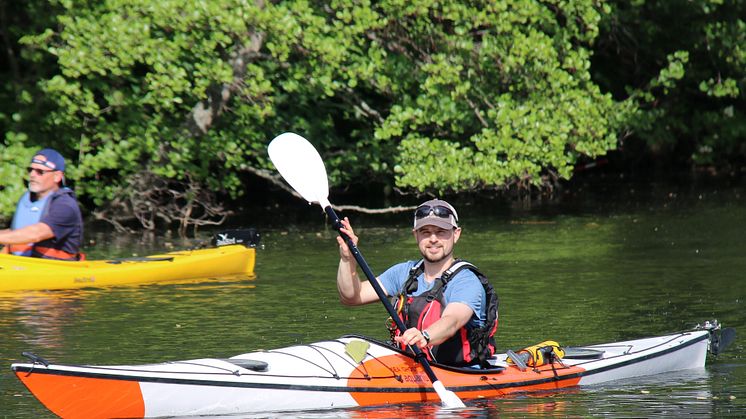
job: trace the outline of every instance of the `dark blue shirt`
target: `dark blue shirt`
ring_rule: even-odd
[[[72,254],[77,254],[82,244],[83,232],[83,225],[81,212],[77,201],[72,190],[65,188],[55,192],[48,204],[48,208],[45,208],[45,212],[40,219],[40,222],[49,226],[54,234],[53,238],[36,243],[37,246],[43,247],[47,247],[59,250]]]

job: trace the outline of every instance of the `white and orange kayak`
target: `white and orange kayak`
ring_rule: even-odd
[[[236,275],[254,275],[256,248],[259,237],[254,229],[230,230],[216,235],[213,239],[215,247],[171,252],[147,256],[105,260],[65,261],[0,254],[0,292],[13,291],[68,289],[91,287],[100,287],[221,277]]]
[[[25,354],[34,362],[13,364],[12,371],[49,410],[64,418],[191,416],[339,408],[407,403],[438,402],[438,396],[420,365],[413,357],[384,343],[360,336],[346,336],[339,339],[243,354],[227,359],[207,358],[142,365],[97,366],[57,365],[30,354]],[[698,329],[656,337],[565,349],[564,357],[538,367],[521,368],[506,361],[507,355],[498,355],[491,360],[492,368],[480,369],[447,367],[436,363],[432,365],[440,381],[464,400],[497,397],[512,393],[557,389],[594,384],[633,377],[704,367],[708,349],[717,344],[719,335],[711,328]]]

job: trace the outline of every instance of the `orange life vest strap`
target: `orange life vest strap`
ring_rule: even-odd
[[[35,246],[33,251],[46,257],[58,259],[63,260],[78,260],[78,254],[72,254],[58,249],[50,248]]]
[[[9,244],[11,245],[7,245],[7,247],[11,253],[16,252],[24,252],[32,250],[33,245],[27,244]]]

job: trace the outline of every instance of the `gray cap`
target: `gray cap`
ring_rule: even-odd
[[[446,229],[458,228],[458,215],[455,209],[446,201],[438,199],[433,199],[420,204],[415,212],[414,226],[414,230],[417,230],[426,225],[431,225]],[[437,207],[442,207],[448,210],[445,212],[450,212],[446,218],[435,214],[437,212],[443,210],[434,209]]]

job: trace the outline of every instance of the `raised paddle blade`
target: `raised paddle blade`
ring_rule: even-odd
[[[313,203],[318,203],[323,207],[329,206],[327,173],[323,161],[314,147],[304,138],[294,133],[286,132],[275,137],[268,146],[268,153],[271,160],[287,183],[307,201]]]

